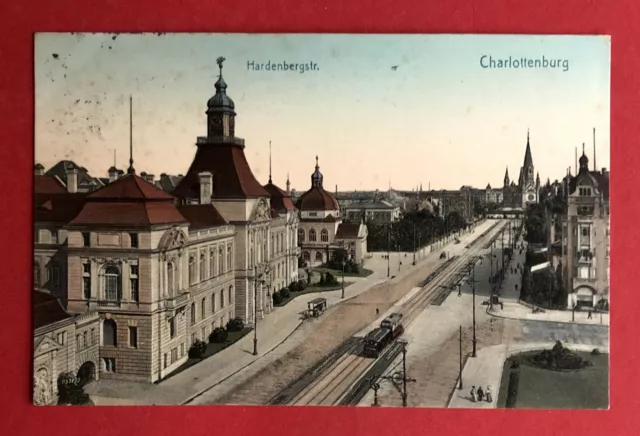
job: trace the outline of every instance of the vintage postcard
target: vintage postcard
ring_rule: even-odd
[[[222,404],[468,408],[603,409],[609,408],[609,224],[610,38],[605,36],[144,34],[39,33],[35,37],[35,151],[34,174],[33,399],[35,404],[152,405]]]

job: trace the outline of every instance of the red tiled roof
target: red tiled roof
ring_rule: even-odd
[[[250,168],[242,147],[234,144],[201,144],[187,173],[179,182],[172,194],[179,198],[199,198],[199,172],[210,172],[213,176],[213,198],[245,198],[268,197],[269,195],[256,179]]]
[[[117,200],[125,198],[131,200],[139,199],[140,200],[175,200],[172,196],[155,187],[155,186],[136,175],[131,175],[127,174],[119,178],[115,181],[100,189],[88,195],[87,199],[113,199]]]
[[[125,175],[105,187],[87,195],[85,204],[81,211],[69,224],[76,225],[127,226],[146,226],[150,225],[182,223],[186,222],[185,218],[180,214],[174,203],[175,198],[157,188],[137,175]]]
[[[296,203],[296,207],[302,211],[317,211],[338,210],[339,208],[338,203],[334,196],[322,188],[318,187],[314,187],[302,194]]]
[[[73,316],[64,310],[58,298],[46,292],[35,290],[34,293],[34,308],[33,312],[34,316],[33,320],[35,329],[45,326],[67,319],[73,318]]]
[[[217,210],[213,204],[205,204],[201,205],[186,205],[178,206],[178,209],[182,216],[184,216],[190,225],[190,230],[197,230],[207,228],[212,228],[226,225],[227,223]]]
[[[73,194],[65,192],[56,194],[46,194],[36,193],[34,196],[34,221],[37,223],[53,223],[66,224],[76,217],[81,210],[85,202],[86,194],[82,193],[77,193]]]
[[[76,225],[117,226],[143,226],[163,224],[183,223],[187,221],[179,212],[175,205],[170,201],[144,201],[133,202],[124,200],[120,202],[112,201],[105,202],[95,201],[87,201],[80,212],[69,224]]]
[[[67,192],[66,187],[62,184],[60,180],[53,176],[35,175],[34,178],[34,192],[37,194],[58,194]]]
[[[356,239],[358,236],[360,228],[360,223],[341,223],[338,227],[336,234],[336,239]]]
[[[267,184],[263,188],[271,195],[271,206],[277,211],[292,210],[296,210],[290,195],[272,183]]]

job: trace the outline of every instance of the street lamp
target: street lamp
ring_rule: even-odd
[[[258,342],[257,335],[257,315],[258,311],[257,306],[257,295],[258,281],[262,285],[267,282],[267,278],[270,272],[270,267],[268,263],[262,263],[262,264],[254,266],[254,334],[253,345],[254,343],[253,355],[256,356],[258,355],[258,351],[257,346]]]
[[[402,346],[403,363],[403,367],[402,378],[403,384],[402,403],[403,407],[407,407],[407,395],[408,397],[407,388],[407,382],[410,381],[415,381],[415,380],[407,378],[406,363],[406,354],[407,352],[406,347],[408,343],[406,340],[401,338],[396,341]]]
[[[402,351],[403,361],[402,365],[403,367],[402,372],[396,372],[389,376],[374,375],[369,379],[370,388],[374,390],[374,404],[371,406],[379,406],[378,401],[378,391],[380,388],[379,380],[385,380],[390,381],[396,384],[402,381],[402,406],[407,408],[407,400],[408,396],[407,385],[408,382],[416,382],[416,379],[407,377],[406,364],[406,355],[408,342],[404,339],[400,338],[395,342],[402,347],[401,353]]]

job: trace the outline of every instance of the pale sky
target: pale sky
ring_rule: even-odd
[[[457,189],[463,185],[501,187],[506,166],[515,181],[523,162],[528,128],[530,132],[533,161],[542,181],[560,179],[574,163],[574,149],[584,144],[593,167],[593,131],[596,127],[597,167],[609,167],[610,107],[610,37],[564,36],[391,35],[118,34],[40,34],[35,36],[36,123],[35,156],[47,169],[61,159],[72,159],[95,176],[106,177],[117,149],[117,167],[127,169],[129,155],[129,94],[133,96],[133,134],[135,169],[139,172],[185,174],[195,154],[196,136],[206,136],[206,101],[214,94],[218,71],[216,57],[225,56],[223,75],[236,108],[236,135],[246,139],[245,153],[257,179],[266,184],[268,177],[268,143],[272,141],[273,181],[284,188],[287,171],[294,189],[307,190],[318,154],[326,190],[387,189],[389,182],[396,189],[411,189],[422,183],[424,189]],[[483,55],[499,58],[568,59],[569,68],[483,69],[479,61]],[[317,63],[318,71],[294,72],[249,70],[246,63],[257,62]]]

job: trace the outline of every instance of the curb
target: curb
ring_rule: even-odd
[[[216,382],[212,385],[187,398],[187,399],[179,403],[179,405],[186,405],[198,397],[202,395],[211,389],[219,385],[232,377],[258,361],[258,360],[267,355],[281,345],[293,335],[302,325],[304,321],[300,321],[296,327],[281,341],[272,347],[264,353],[256,357],[256,359],[238,369],[234,372],[220,380]]]
[[[606,327],[610,327],[610,324],[588,323],[568,321],[561,321],[536,319],[522,318],[500,315],[490,312],[488,306],[486,310],[487,315],[497,318],[513,320],[521,320],[534,322],[549,323],[553,323],[575,325],[590,325]]]

